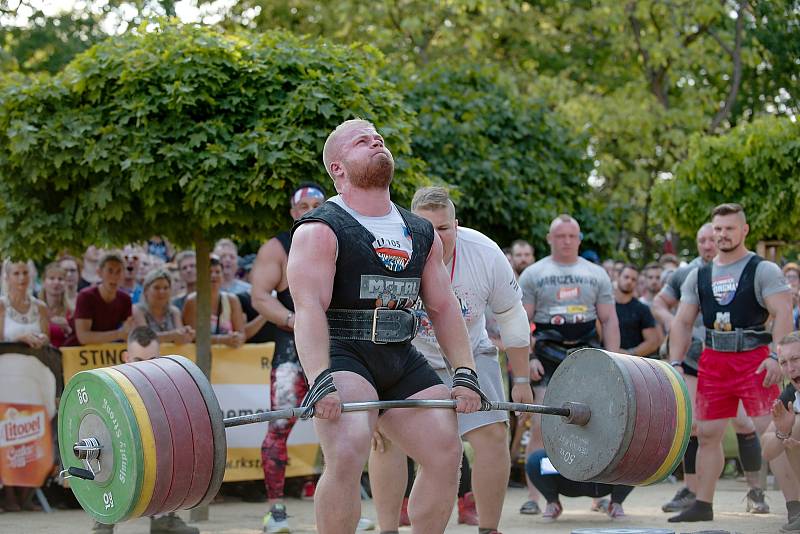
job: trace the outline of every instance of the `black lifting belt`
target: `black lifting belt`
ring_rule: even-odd
[[[772,340],[772,334],[764,330],[744,329],[738,328],[733,331],[728,332],[706,329],[705,343],[707,348],[722,352],[743,352],[751,350],[761,346],[768,345]]]
[[[327,314],[330,339],[347,340],[370,341],[377,344],[396,343],[408,342],[416,336],[419,324],[419,320],[412,310],[404,309],[397,309],[377,308],[373,310],[328,309]]]

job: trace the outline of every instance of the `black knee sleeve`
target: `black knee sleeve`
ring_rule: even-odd
[[[698,446],[698,438],[695,436],[691,436],[688,443],[683,459],[684,467],[684,474],[696,474],[696,457]]]
[[[756,472],[761,469],[762,459],[760,441],[756,432],[745,434],[736,434],[738,443],[740,460],[742,464],[742,467],[745,472]]]

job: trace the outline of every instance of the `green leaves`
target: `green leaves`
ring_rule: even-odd
[[[398,161],[398,200],[407,201],[422,178],[419,161],[410,156],[409,138],[415,119],[392,84],[378,76],[381,54],[364,47],[337,46],[280,32],[257,35],[246,33],[226,34],[214,29],[161,21],[154,30],[134,32],[107,40],[75,58],[64,71],[50,79],[6,81],[0,88],[0,193],[2,199],[0,250],[24,257],[43,257],[63,248],[77,248],[95,242],[119,244],[160,232],[179,244],[190,244],[197,229],[209,240],[232,234],[255,240],[273,234],[289,225],[287,190],[306,179],[328,184],[321,162],[322,145],[329,132],[343,120],[357,116],[372,120],[384,133]]]
[[[660,214],[672,222],[684,233],[691,233],[708,220],[712,207],[725,202],[737,202],[743,205],[750,225],[749,242],[773,239],[795,241],[800,217],[800,125],[786,118],[767,116],[739,126],[722,136],[714,137],[696,135],[690,140],[688,157],[676,170],[675,178],[660,184],[655,193]]]

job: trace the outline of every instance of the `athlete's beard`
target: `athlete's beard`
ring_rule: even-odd
[[[731,252],[737,249],[741,245],[741,241],[735,243],[732,241],[725,241],[723,245],[722,241],[717,243],[717,247],[718,251],[725,252]]]
[[[352,185],[361,189],[379,189],[388,188],[393,179],[394,165],[394,161],[390,155],[383,153],[379,153],[370,157],[365,164],[359,166],[353,165],[347,165],[349,172],[349,179]]]

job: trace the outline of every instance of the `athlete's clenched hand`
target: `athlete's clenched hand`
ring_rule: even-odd
[[[334,420],[339,418],[342,412],[340,396],[337,391],[333,391],[322,398],[314,404],[314,412],[315,416],[321,419],[330,419]]]
[[[451,391],[451,398],[456,401],[456,412],[461,413],[471,413],[477,411],[481,405],[481,398],[479,394],[471,389],[461,386],[456,386]]]

